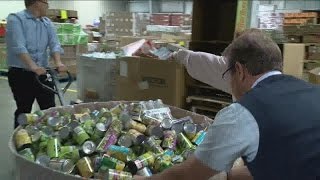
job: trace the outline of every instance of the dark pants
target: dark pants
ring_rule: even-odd
[[[47,109],[55,106],[55,100],[54,93],[50,92],[42,87],[36,79],[36,75],[35,73],[18,68],[9,68],[8,77],[9,84],[11,88],[16,104],[17,108],[14,115],[15,116],[14,129],[18,126],[17,118],[19,114],[24,113],[31,113],[33,103],[36,98],[41,110]],[[46,81],[45,82],[46,76],[40,76],[40,80],[45,84],[53,88],[53,83]]]

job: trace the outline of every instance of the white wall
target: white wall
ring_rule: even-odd
[[[0,19],[7,19],[5,18],[9,15],[8,14],[17,12],[22,10],[25,9],[24,1],[18,0],[19,1],[15,0],[11,1],[12,0],[8,1],[2,1],[0,0]]]

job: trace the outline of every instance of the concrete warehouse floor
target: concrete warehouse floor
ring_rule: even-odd
[[[12,95],[11,90],[8,84],[7,78],[3,76],[0,76],[0,124],[0,145],[1,143],[0,151],[1,155],[0,156],[0,179],[10,180],[14,180],[14,159],[9,150],[8,145],[9,138],[13,131],[13,115],[16,108],[15,102]],[[67,104],[72,100],[74,100],[77,98],[76,83],[74,81],[65,95],[65,100]],[[35,102],[32,110],[37,110],[38,106]],[[57,96],[56,98],[56,105],[60,105]],[[60,87],[64,87],[65,83],[61,83]]]

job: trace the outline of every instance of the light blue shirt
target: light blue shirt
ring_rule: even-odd
[[[236,159],[240,157],[244,157],[249,162],[253,161],[257,155],[259,144],[259,128],[257,123],[255,119],[251,113],[244,107],[238,103],[234,103],[229,106],[219,111],[215,118],[214,122],[208,129],[207,134],[204,140],[197,148],[195,152],[196,158],[209,167],[217,171],[230,171]],[[268,77],[281,74],[281,71],[271,71],[266,73],[256,80],[252,87],[253,88],[260,82]]]
[[[48,49],[49,48],[51,54],[57,52],[63,53],[63,51],[60,44],[56,34],[55,29],[52,23],[49,19],[45,17],[37,18],[31,14],[27,9],[22,11],[14,14],[10,14],[7,19],[6,43],[7,45],[7,63],[8,67],[16,67],[21,68],[28,69],[26,64],[19,58],[19,54],[25,53],[29,53],[34,62],[39,66],[44,67],[48,67],[48,60],[49,56]]]

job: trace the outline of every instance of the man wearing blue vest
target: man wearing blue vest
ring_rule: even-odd
[[[61,63],[60,56],[62,50],[52,23],[49,19],[45,17],[48,6],[47,0],[25,0],[26,9],[20,12],[9,15],[7,19],[7,30],[6,34],[7,54],[7,63],[9,68],[8,79],[17,107],[15,114],[15,120],[14,127],[18,126],[17,118],[20,113],[30,113],[32,109],[32,104],[36,98],[41,110],[55,106],[55,101],[54,94],[41,87],[41,86],[36,80],[36,75],[40,76],[40,79],[45,79],[44,75],[48,66],[48,58],[49,54],[47,51],[48,47],[50,50],[50,55],[54,60],[58,71],[66,71],[66,67]],[[42,82],[51,87],[53,87],[53,83],[46,81]]]
[[[234,40],[224,51],[223,58],[227,65],[220,77],[214,77],[218,69],[212,68],[214,83],[224,80],[229,82],[232,94],[236,101],[231,105],[220,111],[216,116],[213,124],[209,127],[206,138],[197,148],[193,156],[181,164],[168,169],[161,173],[145,179],[166,180],[182,179],[187,180],[205,180],[221,172],[228,172],[228,179],[282,180],[315,180],[320,179],[320,87],[288,75],[282,74],[283,59],[280,49],[271,39],[259,30],[250,29]],[[206,60],[196,62],[191,59],[189,53],[181,52],[187,55],[179,59],[179,54],[177,59],[185,65],[189,73],[191,68],[210,67],[210,62]],[[241,156],[247,165],[242,167],[231,170],[234,161]],[[202,80],[201,74],[205,71],[196,71],[198,80]],[[205,78],[209,83],[210,76]],[[135,179],[144,179],[139,176]]]

